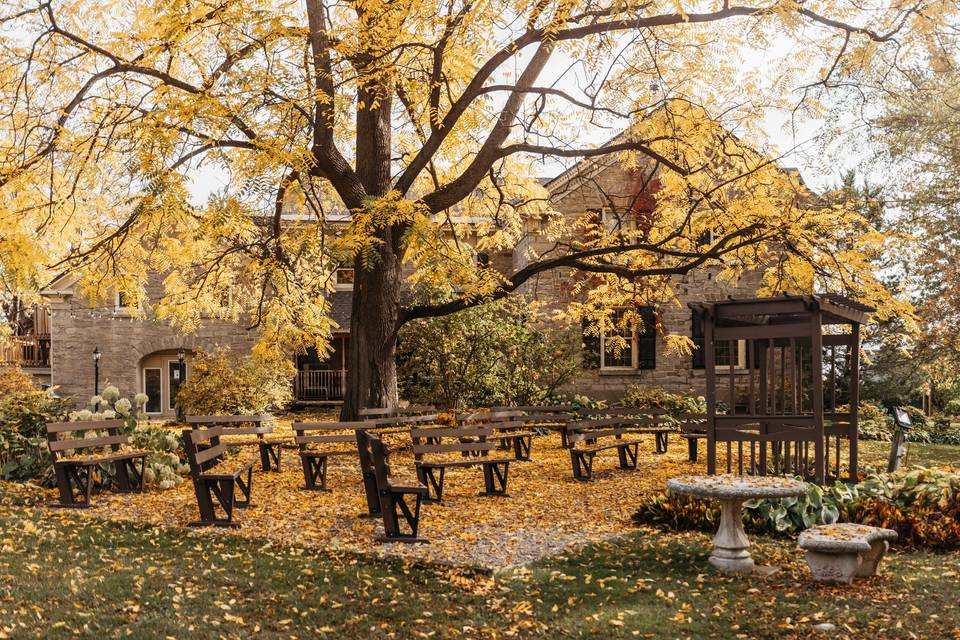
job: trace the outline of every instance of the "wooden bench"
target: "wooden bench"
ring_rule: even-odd
[[[292,426],[295,436],[294,440],[297,445],[305,482],[304,489],[309,490],[327,491],[326,481],[327,475],[327,459],[332,456],[353,455],[356,450],[358,429],[362,429],[367,423],[357,422],[338,423],[334,422],[309,422],[295,421]],[[348,450],[340,448],[325,448],[318,450],[311,448],[311,445],[335,445],[349,442],[353,446]]]
[[[582,408],[577,411],[578,423],[587,420],[610,420],[612,425],[615,419],[619,419],[622,424],[630,427],[632,433],[643,434],[653,434],[655,438],[655,453],[662,454],[668,452],[669,434],[678,432],[677,421],[670,416],[666,410],[656,407],[643,408],[631,407],[610,407],[599,409]]]
[[[488,424],[494,427],[496,432],[494,438],[498,443],[498,448],[502,450],[513,450],[515,461],[531,461],[532,441],[535,431],[528,429],[523,411],[488,411],[457,415],[456,419],[458,426],[464,427],[476,424]]]
[[[411,428],[411,434],[418,480],[429,488],[425,502],[438,502],[442,500],[445,472],[447,468],[482,467],[485,489],[481,495],[492,496],[506,496],[507,482],[510,458],[491,458],[488,453],[496,448],[494,429],[493,425],[474,425],[465,427]],[[435,459],[424,460],[424,455],[451,454],[460,454],[460,459]]]
[[[380,437],[362,430],[357,432],[357,438],[360,449],[367,451],[371,463],[380,503],[385,535],[376,539],[381,542],[428,542],[418,536],[421,506],[428,493],[427,487],[420,484],[401,484],[392,480],[388,456],[388,450]],[[412,507],[406,501],[409,495],[416,501]],[[406,523],[406,530],[401,526],[401,522]]]
[[[514,412],[519,412],[522,416],[522,420],[525,427],[535,429],[546,429],[558,431],[561,437],[561,446],[565,448],[569,447],[567,425],[573,419],[577,409],[572,405],[529,405],[527,406],[495,406],[490,409],[491,413]],[[521,419],[518,415],[517,420]]]
[[[639,440],[627,440],[622,437],[631,432],[627,426],[619,426],[615,423],[611,426],[606,425],[607,420],[596,420],[594,421],[581,421],[572,425],[569,434],[571,459],[574,479],[582,481],[590,480],[592,476],[594,457],[601,452],[616,449],[621,470],[636,469],[637,465]],[[614,440],[600,443],[601,438],[605,440],[610,438]]]
[[[889,542],[897,539],[898,535],[894,530],[853,523],[835,523],[837,524],[815,526],[802,532],[797,540],[800,548],[806,551],[808,565],[815,580],[823,582],[837,582],[851,584],[854,577],[869,577],[875,575],[880,563],[888,548]]]
[[[142,492],[145,463],[148,452],[138,451],[123,451],[122,447],[129,444],[129,438],[120,432],[126,423],[122,420],[106,420],[100,421],[49,423],[45,425],[48,445],[54,468],[59,495],[59,505],[64,507],[83,508],[90,506],[93,489],[93,469],[102,464],[112,464],[115,471],[118,491],[123,493]],[[84,433],[90,431],[107,432],[94,438],[84,438]],[[68,456],[65,452],[73,450],[78,453]]]
[[[283,441],[279,439],[269,440],[265,437],[273,432],[273,427],[263,423],[274,421],[273,416],[266,414],[260,415],[202,416],[186,416],[186,423],[197,428],[204,427],[221,426],[225,427],[224,436],[256,436],[254,440],[242,441],[229,440],[229,446],[258,446],[263,471],[281,471],[281,457]]]
[[[250,506],[252,470],[257,461],[254,457],[248,460],[227,458],[228,444],[221,441],[221,437],[233,433],[229,427],[219,426],[206,429],[184,429],[182,434],[200,514],[200,520],[189,525],[200,526],[211,525],[225,527],[236,527],[240,525],[233,518],[235,508],[244,508]],[[236,495],[237,489],[243,497],[238,500]],[[219,515],[218,510],[223,512],[223,516]]]
[[[386,407],[368,408],[360,409],[359,416],[364,421],[398,418],[421,416],[436,413],[436,408],[432,405],[412,405],[405,407],[398,407],[392,408]]]
[[[706,427],[706,416],[702,414],[681,414],[679,420],[680,437],[686,440],[688,445],[688,461],[695,463],[698,457],[698,441],[707,438]]]

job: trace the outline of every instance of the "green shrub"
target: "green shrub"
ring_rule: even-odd
[[[904,409],[910,416],[914,427],[921,429],[926,430],[929,425],[929,421],[928,417],[924,411],[914,406],[905,406]]]
[[[632,384],[626,391],[622,400],[624,406],[646,409],[662,408],[667,411],[669,415],[676,417],[684,413],[691,413],[702,414],[706,412],[706,400],[701,396],[696,396],[692,394],[675,394],[656,387],[650,387],[639,384]]]
[[[859,413],[859,427],[858,431],[860,439],[865,440],[869,440],[890,441],[893,435],[894,427],[892,417],[880,407],[874,404],[867,402],[861,402]]]
[[[208,353],[200,353],[193,361],[192,374],[180,389],[177,399],[187,414],[202,415],[254,414],[286,408],[292,400],[292,381],[296,369],[289,359],[280,357],[272,358],[253,355],[237,355],[225,349]]]
[[[955,398],[947,402],[944,408],[944,413],[949,416],[960,416],[960,398]]]
[[[941,414],[935,417],[927,431],[929,435],[929,441],[937,444],[956,445],[960,445],[960,424],[952,422],[949,416]]]
[[[576,376],[581,370],[580,329],[567,325],[546,325],[536,319],[536,306],[521,300],[505,299],[461,311],[448,316],[416,320],[407,324],[400,332],[398,348],[398,380],[401,396],[413,402],[431,404],[449,408],[488,406],[502,404],[529,405],[556,401],[558,389]],[[443,296],[428,298],[432,301],[443,300]]]
[[[151,452],[147,459],[144,474],[144,480],[147,486],[154,486],[160,489],[168,489],[174,487],[182,481],[184,475],[189,473],[189,466],[182,459],[179,453],[183,451],[183,444],[181,436],[174,431],[153,427],[148,428],[137,428],[131,435],[131,441],[134,447]]]
[[[52,470],[44,426],[48,422],[53,422],[65,419],[68,407],[67,401],[57,398],[50,392],[29,389],[0,395],[0,477],[6,480],[36,480],[49,485],[52,480]]]

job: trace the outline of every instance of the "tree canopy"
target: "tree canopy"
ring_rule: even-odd
[[[716,0],[365,0],[335,3],[322,0],[151,0],[135,2],[11,0],[0,11],[0,254],[4,283],[12,291],[35,290],[58,272],[76,270],[91,301],[113,286],[187,330],[204,314],[241,316],[262,331],[262,348],[324,346],[332,328],[327,299],[338,265],[358,267],[352,324],[362,325],[360,308],[384,310],[355,348],[379,342],[351,363],[383,361],[404,321],[456,311],[510,293],[544,270],[566,267],[599,274],[602,282],[586,295],[606,302],[668,295],[664,278],[715,263],[729,276],[762,265],[769,291],[839,290],[878,306],[883,314],[905,311],[873,277],[871,257],[887,239],[853,208],[816,202],[793,175],[785,174],[763,132],[766,116],[789,113],[797,124],[822,115],[829,95],[932,60],[951,36],[958,9],[953,1],[764,0],[742,4]],[[584,219],[571,223],[555,213],[535,177],[578,160],[615,157],[644,181],[656,175],[661,185],[654,210],[640,224],[609,230]],[[516,246],[535,227],[555,243],[517,272],[504,276],[475,260],[475,252]],[[401,264],[419,281],[448,284],[460,296],[435,305],[403,306]],[[167,274],[163,297],[147,301],[144,285],[148,270]],[[203,203],[190,200],[197,183],[217,178],[226,184]],[[283,219],[290,210],[303,213],[298,224]],[[707,230],[715,235],[705,247],[696,241]],[[390,389],[371,390],[374,402]]]

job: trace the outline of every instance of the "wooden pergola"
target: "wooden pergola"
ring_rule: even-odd
[[[717,474],[719,453],[721,470],[730,473],[765,475],[802,475],[824,485],[828,478],[839,479],[845,467],[847,480],[855,481],[857,472],[860,325],[867,321],[872,308],[833,294],[727,300],[689,305],[701,315],[706,379],[708,473]],[[724,350],[727,362],[717,367],[717,348]]]

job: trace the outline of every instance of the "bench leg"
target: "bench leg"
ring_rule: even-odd
[[[565,426],[560,427],[561,443],[562,448],[569,448],[570,446],[568,435],[567,427]]]
[[[143,492],[144,488],[143,478],[146,461],[146,457],[135,458],[117,461],[114,465],[117,477],[118,492],[123,493]],[[139,471],[136,464],[139,459],[140,464]]]
[[[485,492],[481,495],[492,496],[506,496],[509,462],[504,462],[500,463],[494,462],[490,462],[482,464],[485,486]]]
[[[74,485],[78,488],[82,486],[78,473],[72,471],[70,466],[56,464],[54,467],[59,497],[59,505],[65,507],[88,507],[89,505],[78,501],[75,495]]]
[[[418,465],[417,470],[418,478],[422,484],[426,486],[428,490],[427,496],[422,501],[426,503],[436,503],[441,502],[445,475],[445,467],[437,467],[426,465]]]
[[[233,520],[234,508],[241,506],[235,499],[235,481],[229,478],[216,480],[198,479],[195,483],[200,514],[200,521],[190,523],[190,526],[205,526],[210,525],[224,527],[238,527],[239,523]],[[217,504],[224,511],[224,517],[218,517],[217,510]]]
[[[656,448],[656,453],[661,454],[667,453],[668,443],[668,432],[655,432]]]
[[[253,472],[252,466],[246,470],[246,478],[245,481],[242,474],[237,477],[235,481],[236,486],[241,490],[242,499],[234,501],[237,508],[246,508],[251,506],[252,471]]]
[[[380,542],[401,542],[412,543],[429,541],[418,537],[418,532],[422,499],[422,494],[406,494],[385,490],[380,493],[380,500],[383,507],[384,536],[376,538]],[[411,495],[415,497],[415,503],[412,510],[405,500],[405,495]],[[406,524],[408,531],[401,531],[400,520],[401,516]]]
[[[193,526],[215,525],[220,526],[235,526],[232,520],[233,506],[233,480],[210,480],[201,478],[194,481],[200,516],[200,520],[189,524]],[[220,519],[217,515],[217,504],[225,511],[225,517]]]
[[[590,480],[592,476],[592,470],[593,456],[587,454],[583,452],[571,449],[571,458],[573,470],[573,476],[575,480],[584,481]]]
[[[513,442],[515,459],[519,461],[530,461],[531,457],[532,440],[532,436],[526,436],[522,437],[517,437],[513,438]]]
[[[688,438],[688,461],[693,463],[697,462],[698,452],[698,438]]]
[[[271,443],[261,442],[259,445],[261,463],[263,471],[281,471],[281,463],[282,443]]]
[[[330,491],[326,486],[327,468],[327,456],[319,457],[315,456],[301,455],[301,460],[305,483],[304,489],[308,490],[325,491]]]
[[[638,444],[628,444],[617,447],[620,468],[625,470],[636,469],[638,456]]]

